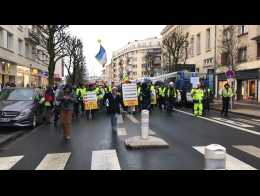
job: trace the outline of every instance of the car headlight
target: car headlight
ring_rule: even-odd
[[[30,114],[31,110],[29,109],[25,109],[27,110],[22,111],[19,116],[22,117],[26,116],[26,115]]]

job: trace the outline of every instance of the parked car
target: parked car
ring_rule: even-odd
[[[29,88],[8,88],[10,89],[5,89],[0,92],[0,127],[28,127],[35,128],[39,122],[43,122],[43,111],[44,107],[39,101],[41,98],[42,94],[40,90]]]

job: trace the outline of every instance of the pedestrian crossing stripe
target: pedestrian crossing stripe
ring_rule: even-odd
[[[257,122],[260,122],[260,119],[250,119]]]
[[[127,114],[127,118],[132,122],[136,124],[140,123],[140,121],[138,120],[132,115]]]
[[[140,121],[138,120],[132,115],[127,114],[127,118],[132,122],[136,124],[140,123]],[[149,129],[149,135],[156,135],[156,133],[151,129]]]
[[[64,169],[69,158],[71,154],[72,153],[54,153],[52,154],[47,154],[37,167],[35,170],[64,170]]]
[[[117,128],[117,135],[119,136],[123,136],[127,135],[126,129],[124,128]]]
[[[0,157],[0,170],[8,170],[10,169],[24,157],[25,156],[11,156],[9,157]]]
[[[117,124],[123,124],[124,123],[122,115],[118,115],[117,118]]]
[[[258,158],[260,158],[260,148],[250,145],[234,145],[233,147],[249,154]]]
[[[260,122],[256,122],[251,120],[249,120],[238,118],[232,118],[232,120],[235,120],[240,121],[246,123],[247,123],[255,125],[260,126]]]
[[[257,169],[244,162],[226,153],[226,169],[229,170],[255,170]],[[193,146],[193,148],[202,154],[205,155],[205,146]]]
[[[203,119],[209,121],[219,124],[223,125],[236,129],[246,132],[257,135],[260,135],[260,132],[255,131],[241,127],[240,127],[230,124],[224,122],[209,118],[198,116],[197,118]],[[175,111],[186,114],[192,116],[194,115],[191,113],[176,109],[172,109]]]
[[[114,150],[101,150],[97,151],[93,151],[92,154],[91,170],[121,170],[119,162],[116,151]]]
[[[254,126],[246,124],[239,122],[235,122],[235,121],[222,118],[214,117],[213,119],[227,123],[231,124],[245,128],[253,128]]]

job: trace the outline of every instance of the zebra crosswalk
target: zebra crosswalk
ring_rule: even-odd
[[[226,169],[229,170],[256,170],[256,168],[242,161],[237,158],[230,155],[231,154],[226,153]],[[200,153],[204,155],[205,153],[205,146],[193,146],[194,149]],[[251,149],[246,149],[248,150],[243,150],[252,155],[254,152],[249,150],[253,150]],[[240,147],[239,145],[239,150],[244,149],[245,146],[241,145]],[[260,148],[254,147],[254,150],[257,149],[257,152],[260,152]],[[236,147],[235,145],[234,147]]]
[[[92,151],[91,158],[90,166],[90,170],[122,170],[119,159],[117,151],[114,149],[108,149],[106,150],[98,150]],[[70,152],[66,152],[64,153],[50,153],[45,155],[35,168],[32,168],[32,170],[65,170],[67,165],[69,161],[72,157]],[[233,155],[226,153],[226,170],[256,170],[260,169],[260,165],[252,165],[247,161],[239,159],[239,157],[231,156]],[[17,164],[24,159],[25,155],[21,155],[17,156],[0,157],[0,170],[10,170]],[[233,145],[232,147],[236,149],[253,157],[260,159],[260,148],[256,146],[250,145]],[[191,147],[201,154],[204,155],[205,151],[205,146],[193,146]],[[127,169],[132,169],[130,168],[124,168]]]

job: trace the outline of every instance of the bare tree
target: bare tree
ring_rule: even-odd
[[[219,42],[219,46],[218,46],[222,61],[222,62],[217,64],[221,65],[222,64],[231,66],[233,70],[236,70],[236,63],[238,60],[238,54],[239,50],[240,40],[238,36],[238,30],[237,25],[228,25],[226,28],[224,24],[223,27],[221,34],[221,39]]]
[[[65,51],[67,54],[66,60],[65,64],[64,64],[67,70],[68,74],[68,81],[70,81],[74,86],[74,84],[78,84],[83,80],[86,75],[85,57],[83,54],[83,44],[81,40],[75,36],[71,37],[70,35],[69,38],[65,47]]]
[[[154,65],[155,57],[155,53],[150,51],[147,51],[146,55],[145,53],[145,59],[146,67],[145,65],[146,72],[150,78],[151,75],[152,76],[154,76]]]
[[[180,63],[185,64],[188,54],[188,47],[189,43],[188,40],[189,34],[184,32],[180,30],[175,30],[167,37],[162,41],[162,46],[165,50],[166,51],[163,56],[167,59],[168,66],[168,70],[169,72],[173,72],[176,71],[176,66]]]
[[[54,76],[55,66],[58,61],[67,55],[64,51],[64,48],[68,39],[68,35],[66,31],[68,27],[68,25],[33,25],[33,28],[31,32],[31,37],[33,41],[35,43],[43,48],[42,52],[46,51],[48,54],[49,59],[48,68],[49,75],[48,78],[49,84],[52,85],[54,81]],[[38,60],[43,61],[43,59],[41,59],[40,55],[37,55]]]

